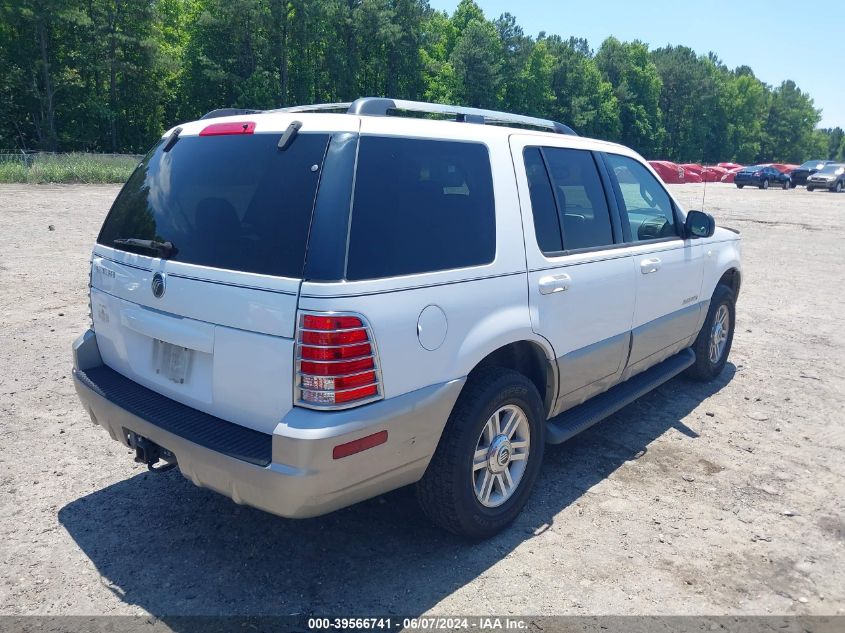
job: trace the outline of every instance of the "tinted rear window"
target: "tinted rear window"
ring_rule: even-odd
[[[493,261],[495,254],[495,212],[491,168],[487,148],[483,144],[367,136],[361,138],[355,184],[346,279],[357,280],[394,276],[481,265]]]
[[[554,188],[562,225],[564,248],[568,250],[599,247],[613,244],[614,240],[608,207],[604,191],[596,165],[591,153],[583,150],[545,147],[543,150]]]
[[[280,134],[181,137],[169,152],[164,152],[162,142],[148,155],[130,178],[113,205],[98,238],[99,244],[112,247],[116,238],[133,238],[172,242],[177,250],[171,260],[212,267],[279,276],[298,277],[302,275],[306,244],[317,185],[329,135],[303,133],[284,151],[278,149]],[[123,247],[144,254],[149,251]]]
[[[563,246],[557,208],[552,188],[540,149],[536,147],[526,147],[523,153],[528,183],[536,237],[538,245],[543,253],[548,254],[563,251]]]

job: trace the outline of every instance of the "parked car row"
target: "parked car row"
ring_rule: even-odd
[[[753,186],[763,189],[778,187],[784,190],[798,186],[806,186],[808,191],[819,189],[841,192],[845,187],[845,164],[827,160],[812,160],[800,165],[777,163],[771,163],[743,166],[736,163],[726,162],[713,166],[704,166],[694,163],[679,164],[669,161],[648,161],[666,184],[680,184],[710,182],[720,182],[734,184],[740,189],[746,186]]]

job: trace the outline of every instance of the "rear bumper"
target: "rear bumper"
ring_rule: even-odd
[[[758,178],[751,177],[745,178],[736,178],[735,176],[734,183],[738,185],[751,186],[758,186],[762,183],[762,179]]]
[[[244,428],[217,418],[201,419],[195,411],[148,390],[127,379],[115,377],[106,390],[96,384],[112,371],[103,366],[94,332],[89,330],[74,342],[74,385],[93,422],[103,427],[113,439],[128,446],[127,430],[147,438],[175,454],[181,472],[196,485],[212,489],[241,503],[289,518],[302,518],[320,515],[417,481],[425,471],[465,379],[454,380],[357,408],[332,413],[293,408],[279,423],[272,434],[244,435]],[[387,429],[388,441],[367,451],[336,460],[332,456],[333,447]],[[114,389],[145,391],[125,394]]]

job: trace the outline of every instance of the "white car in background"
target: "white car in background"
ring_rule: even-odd
[[[218,111],[169,131],[139,165],[115,201],[93,249],[90,290],[92,325],[73,345],[75,386],[92,419],[155,471],[177,466],[188,479],[244,503],[288,518],[317,516],[408,484],[416,484],[422,508],[433,521],[456,533],[483,539],[501,530],[519,514],[536,480],[546,443],[561,443],[681,372],[709,380],[723,371],[731,346],[740,281],[740,236],[699,211],[685,212],[639,155],[616,144],[580,137],[559,123],[499,112],[368,97],[350,104],[330,104],[269,111]],[[394,116],[404,111],[445,116],[451,121]]]

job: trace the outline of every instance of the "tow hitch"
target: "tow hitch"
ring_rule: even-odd
[[[135,462],[147,465],[149,471],[159,473],[165,472],[174,468],[177,464],[176,457],[172,452],[150,440],[133,432],[124,429],[129,446],[135,449]],[[162,466],[156,467],[155,464],[161,460],[166,463]]]

